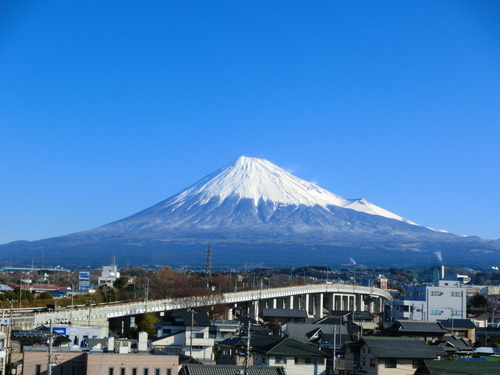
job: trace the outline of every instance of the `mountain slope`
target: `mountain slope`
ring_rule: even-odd
[[[13,250],[20,251],[31,261],[33,254],[44,250],[46,259],[52,255],[59,260],[81,257],[86,261],[113,254],[131,261],[185,264],[203,258],[202,252],[208,242],[214,243],[221,260],[232,265],[250,261],[269,265],[316,263],[339,264],[354,255],[368,265],[398,265],[430,262],[434,251],[450,252],[456,262],[465,262],[475,254],[493,254],[498,257],[499,241],[487,241],[476,238],[465,238],[428,229],[362,199],[346,199],[294,176],[266,160],[242,156],[231,164],[211,174],[179,193],[145,210],[126,218],[94,229],[46,240],[3,245],[0,251]]]
[[[217,228],[228,227],[232,228],[261,226],[263,224],[302,228],[340,230],[347,222],[360,221],[356,219],[349,220],[349,216],[357,218],[356,212],[416,225],[410,221],[370,203],[363,199],[345,199],[315,185],[294,176],[266,160],[242,156],[230,165],[204,178],[178,194],[146,210],[125,219],[97,229],[99,232],[118,231],[122,233],[161,232],[170,229]]]

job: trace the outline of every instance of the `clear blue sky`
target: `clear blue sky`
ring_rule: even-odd
[[[0,243],[21,239],[40,239],[92,228],[124,217],[155,204],[242,155],[263,157],[301,177],[346,198],[363,198],[422,225],[488,238],[500,238],[500,1],[486,1],[37,1],[3,0],[0,5]]]

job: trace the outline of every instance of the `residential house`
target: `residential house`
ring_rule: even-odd
[[[487,327],[483,328],[476,328],[476,345],[485,346],[493,346],[496,344],[500,344],[500,327]]]
[[[348,375],[361,373],[369,375],[413,374],[422,363],[422,360],[444,358],[447,356],[445,351],[440,347],[431,347],[421,340],[417,340],[413,338],[373,336],[364,336],[359,342],[346,345],[345,362],[341,362],[338,371],[339,374]]]
[[[242,334],[225,340],[218,343],[217,348],[216,363],[219,365],[233,365],[242,366],[245,361],[247,346],[247,336]],[[263,334],[258,331],[251,330],[250,342],[250,346],[252,350],[249,354],[249,364],[254,365],[254,354],[253,350],[257,350],[264,347],[267,347],[282,340],[281,336]]]
[[[447,353],[448,359],[453,360],[459,358],[467,358],[471,356],[474,352],[474,347],[470,346],[468,342],[462,338],[457,338],[451,335],[446,335],[444,339],[433,342],[431,345],[441,346]]]
[[[435,321],[416,321],[401,320],[394,322],[383,330],[384,334],[389,336],[410,337],[426,341],[433,341],[443,339],[445,335],[450,332],[439,322]]]
[[[210,361],[213,360],[213,349],[215,341],[210,334],[210,320],[206,312],[175,311],[164,317],[162,322],[158,330],[157,338],[152,340],[152,345],[154,349],[178,355],[188,355],[200,361],[206,360]]]
[[[445,328],[450,331],[452,335],[459,338],[463,338],[467,340],[472,344],[474,344],[476,339],[476,326],[472,320],[468,319],[448,319],[446,320],[439,320],[438,322]]]
[[[290,321],[301,322],[305,322],[308,317],[306,310],[275,308],[277,309],[267,308],[263,308],[261,314],[262,320],[265,322],[275,322],[282,323]]]
[[[283,366],[287,375],[298,375],[307,374],[326,375],[326,362],[327,354],[302,341],[290,338],[285,338],[277,342],[258,348],[253,348],[254,362],[255,365],[277,366]]]

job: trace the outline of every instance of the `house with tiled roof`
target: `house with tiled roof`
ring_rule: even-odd
[[[441,340],[449,332],[439,321],[422,321],[400,320],[394,322],[388,327],[384,328],[384,334],[389,336],[408,337],[418,338],[422,340],[429,341]]]
[[[217,365],[234,365],[241,366],[244,364],[247,345],[247,336],[242,334],[225,340],[218,343],[215,359]],[[252,332],[250,339],[250,347],[252,350],[249,354],[249,364],[253,366],[254,360],[253,350],[257,350],[262,347],[267,347],[272,344],[279,342],[282,338],[279,336],[258,334],[260,333]]]
[[[372,375],[411,374],[423,363],[423,360],[433,360],[447,357],[446,351],[439,346],[431,347],[421,340],[417,340],[414,338],[394,337],[372,336],[364,336],[360,341],[346,345],[346,352],[344,361],[340,361],[338,370],[342,371],[347,375],[360,373]]]
[[[287,375],[294,375],[311,374],[324,375],[326,372],[326,362],[327,354],[302,341],[290,338],[285,338],[276,343],[272,343],[267,346],[261,347],[257,349],[253,349],[254,355],[254,365],[283,366]]]
[[[446,320],[437,320],[441,325],[450,331],[450,333],[456,337],[463,338],[467,340],[473,345],[475,341],[476,331],[476,325],[472,320],[468,319],[448,319]]]
[[[290,321],[301,322],[305,322],[308,317],[308,313],[304,310],[296,309],[270,308],[263,308],[261,314],[262,320],[265,322],[277,322],[282,323]]]
[[[225,365],[203,365],[190,364],[183,366],[179,374],[182,375],[236,375],[244,373],[243,366]],[[282,367],[256,366],[250,366],[247,370],[246,375],[287,375]]]
[[[154,349],[177,355],[187,355],[201,361],[205,359],[209,361],[213,359],[213,348],[215,340],[210,335],[209,329],[211,323],[206,312],[175,311],[161,318],[163,318],[158,328],[157,337],[151,341]]]
[[[461,357],[469,357],[474,353],[474,349],[467,341],[462,338],[457,338],[451,335],[446,335],[444,339],[433,342],[431,345],[441,346],[447,353],[449,359],[455,359]]]

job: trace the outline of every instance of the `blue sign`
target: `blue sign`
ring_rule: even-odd
[[[79,280],[82,281],[89,281],[90,279],[90,272],[79,272]]]
[[[53,327],[53,332],[57,333],[61,335],[66,335],[67,329],[64,327],[55,327],[54,329]]]

